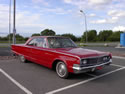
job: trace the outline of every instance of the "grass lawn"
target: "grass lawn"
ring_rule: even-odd
[[[17,44],[24,43],[26,42],[24,41],[16,41]],[[5,43],[9,44],[9,41],[0,41],[0,43]],[[12,40],[10,43],[12,44]]]

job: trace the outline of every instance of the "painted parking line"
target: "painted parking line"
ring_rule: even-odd
[[[98,76],[90,73],[83,73],[89,76],[96,77],[94,76]]]
[[[114,64],[110,64],[111,66],[120,67],[120,68],[125,67],[125,66]],[[90,73],[89,73],[83,73],[85,74],[93,77],[98,76]]]
[[[121,67],[125,67],[125,66],[114,64],[109,64],[112,66]]]
[[[28,89],[23,86],[18,82],[14,79],[2,69],[0,69],[0,72],[3,74],[16,85],[21,89],[27,94],[32,94],[32,92],[28,90]]]
[[[121,67],[117,69],[103,74],[98,76],[96,76],[92,78],[79,82],[71,85],[69,85],[65,87],[60,88],[46,93],[44,94],[52,94],[57,93],[64,90],[74,87],[79,85],[84,84],[89,82],[100,78],[108,75],[119,71],[125,69],[125,67]]]

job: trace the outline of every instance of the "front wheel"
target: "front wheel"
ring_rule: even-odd
[[[68,71],[65,63],[60,61],[60,62],[57,63],[56,67],[56,71],[59,77],[64,78],[68,78],[69,74],[69,72]]]
[[[22,63],[26,63],[26,61],[27,61],[23,55],[19,55],[19,59]]]

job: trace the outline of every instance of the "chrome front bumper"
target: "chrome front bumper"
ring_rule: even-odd
[[[81,67],[77,64],[74,64],[73,68],[74,72],[74,73],[78,74],[76,73],[82,73],[95,70],[97,67],[105,66],[106,65],[110,65],[112,63],[112,59],[108,60],[110,61],[100,64],[86,67]]]

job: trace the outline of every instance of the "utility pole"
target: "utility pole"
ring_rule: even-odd
[[[81,10],[80,9],[81,14],[82,12],[85,18],[85,22],[84,20],[85,24],[86,37],[86,44],[88,41],[88,36],[87,32],[88,34],[87,29],[87,25],[86,14]]]
[[[16,36],[15,38],[16,32],[16,25],[15,27],[16,23],[16,0],[14,0],[13,7],[13,44],[17,43],[16,42]]]
[[[10,0],[9,7],[9,37],[8,35],[9,39],[9,46],[11,43],[11,35],[10,37],[11,31],[11,0]]]

